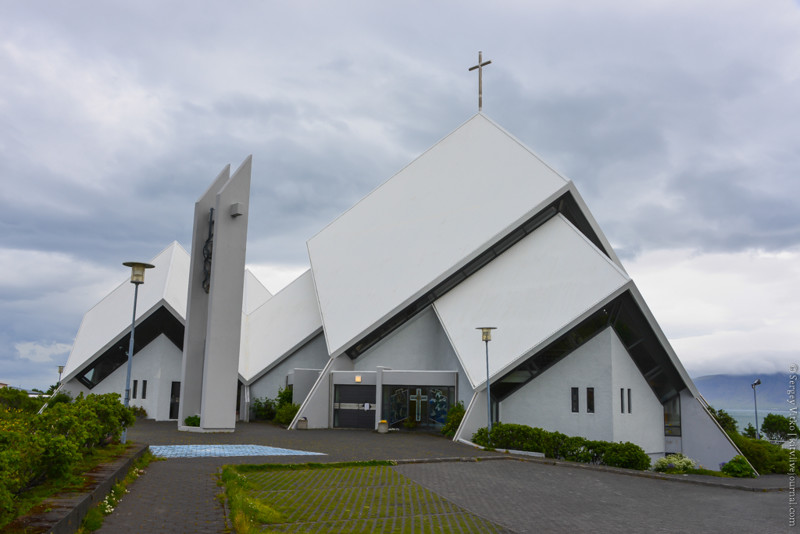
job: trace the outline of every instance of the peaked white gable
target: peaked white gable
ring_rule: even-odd
[[[535,214],[565,191],[569,183],[519,142],[483,115],[479,113],[417,159],[307,242],[329,354],[337,357],[359,339],[474,258],[511,230]]]
[[[78,332],[64,371],[64,382],[70,379],[96,356],[118,338],[126,334],[130,329],[133,304],[134,288],[128,277],[107,296],[85,314]],[[149,262],[156,267],[146,271],[145,283],[139,286],[136,317],[137,321],[148,315],[160,305],[166,305],[183,320],[185,316],[189,265],[189,255],[179,243],[173,242]]]
[[[322,324],[316,300],[311,270],[308,270],[246,317],[247,325],[243,330],[242,349],[244,353],[239,361],[239,374],[247,382],[264,373],[284,357],[304,344],[320,331]]]
[[[489,347],[490,375],[494,376],[515,363],[560,330],[631,281],[626,273],[597,248],[560,213],[435,302],[434,307],[464,369],[474,388],[486,381],[486,360],[485,347],[477,327],[490,326],[503,327],[494,332]]]

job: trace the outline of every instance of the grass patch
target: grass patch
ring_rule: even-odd
[[[77,534],[84,534],[97,530],[102,526],[105,516],[111,514],[128,491],[127,487],[140,476],[145,473],[145,468],[153,461],[158,459],[148,450],[134,462],[123,480],[112,486],[111,490],[101,503],[89,510],[82,523],[81,527],[77,530]]]
[[[674,470],[674,469],[662,471],[662,473],[667,474],[687,474],[702,475],[719,477],[724,478],[734,478],[722,472],[710,470],[702,468],[689,468],[685,470]]]
[[[396,462],[392,461],[374,460],[368,461],[359,461],[328,463],[281,464],[247,464],[229,465],[225,466],[230,468],[240,473],[244,473],[258,471],[283,470],[333,469],[351,467],[395,466]]]
[[[309,464],[293,465],[277,464],[224,466],[221,478],[229,508],[229,519],[235,532],[247,534],[254,532],[319,532],[323,533],[358,532],[495,532],[503,530],[498,525],[469,513],[399,474],[392,468],[393,462],[350,462],[334,464]]]

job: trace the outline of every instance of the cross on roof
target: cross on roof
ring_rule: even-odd
[[[482,68],[487,65],[491,64],[491,60],[484,62],[482,60],[482,51],[479,51],[478,56],[478,64],[469,68],[468,70],[471,71],[478,69],[479,79],[479,101],[478,99],[479,107],[479,111],[483,110],[482,109]]]

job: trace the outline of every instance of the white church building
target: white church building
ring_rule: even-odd
[[[491,405],[492,421],[523,424],[598,440],[635,442],[653,457],[679,451],[713,469],[739,452],[708,412],[706,405],[627,272],[571,181],[562,176],[484,114],[479,112],[307,241],[310,269],[274,296],[248,271],[242,272],[241,318],[237,353],[222,356],[238,373],[238,383],[206,383],[235,391],[235,403],[220,409],[241,421],[249,421],[252,398],[275,397],[280,387],[291,387],[299,410],[291,429],[301,421],[310,428],[376,428],[382,419],[391,427],[435,430],[442,426],[449,407],[461,400],[467,409],[455,439],[466,439],[487,422],[487,405]],[[178,420],[180,409],[191,261],[189,253],[174,242],[151,261],[154,265],[139,293],[132,378],[132,401],[157,420]],[[62,387],[74,393],[124,392],[132,290],[126,281],[85,314],[67,364]],[[497,327],[488,345],[491,400],[487,402],[486,346],[477,327]]]

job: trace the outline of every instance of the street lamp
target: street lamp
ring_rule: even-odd
[[[475,329],[481,330],[482,334],[482,339],[485,343],[486,349],[486,367],[487,389],[487,417],[488,421],[487,430],[487,439],[489,444],[491,444],[491,440],[490,435],[492,427],[491,402],[490,389],[489,359],[488,344],[491,339],[491,331],[498,328],[496,327],[479,327]]]
[[[756,386],[760,385],[761,383],[760,379],[756,379],[751,385],[753,389],[754,395],[754,399],[756,430],[756,439],[760,439],[760,435],[758,421],[757,403],[756,394]]]
[[[152,264],[137,262],[124,262],[123,265],[131,268],[131,282],[135,287],[131,330],[129,343],[125,392],[124,401],[124,406],[129,408],[132,360],[134,345],[134,336],[138,290],[139,285],[144,283],[144,274],[146,269],[155,268]],[[122,434],[121,442],[126,444],[126,438],[127,428],[125,427]]]
[[[64,367],[63,365],[59,365],[58,367],[59,379],[58,377],[57,387],[61,385],[61,380]]]

